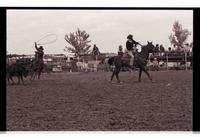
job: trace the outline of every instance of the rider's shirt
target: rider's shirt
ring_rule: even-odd
[[[127,40],[126,45],[127,50],[131,50],[136,49],[136,45],[139,43],[134,40]]]
[[[35,53],[35,55],[36,61],[41,62],[43,62],[43,58],[44,52],[43,51],[38,49]]]
[[[38,59],[43,59],[44,52],[42,51],[36,51],[36,55]]]

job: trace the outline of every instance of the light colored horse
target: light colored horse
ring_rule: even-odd
[[[88,63],[84,62],[79,62],[79,60],[76,64],[78,68],[78,71],[88,72]]]

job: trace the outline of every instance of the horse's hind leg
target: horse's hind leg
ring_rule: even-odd
[[[38,74],[38,79],[40,79],[41,71],[39,71]]]
[[[6,86],[8,84],[9,86],[10,83],[8,78],[5,79],[7,80],[6,83],[7,81]]]
[[[23,75],[20,76],[23,86],[24,84]]]
[[[10,79],[11,78],[7,77],[7,82],[9,86],[10,84]]]
[[[35,80],[36,74],[38,72],[34,72],[32,78],[34,80]]]
[[[12,83],[10,84],[14,85],[15,83],[12,77],[13,76],[9,76],[9,79],[11,79]]]
[[[7,84],[9,85],[10,84],[10,80],[9,76],[6,76]]]

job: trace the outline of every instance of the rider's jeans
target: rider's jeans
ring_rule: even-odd
[[[131,67],[133,65],[134,57],[133,53],[131,52],[133,51],[129,51],[127,50],[128,55],[132,56],[131,57],[130,62]]]

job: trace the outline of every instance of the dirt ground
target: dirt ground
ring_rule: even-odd
[[[43,74],[40,80],[36,80],[31,82],[27,80],[25,85],[7,85],[7,130],[10,131],[90,131],[192,131],[192,71],[154,71],[150,72],[155,82],[151,83],[145,74],[142,75],[142,83],[137,83],[138,76],[138,72],[120,72],[120,79],[124,82],[121,84],[107,82],[111,76],[111,72],[67,73],[59,73]]]

